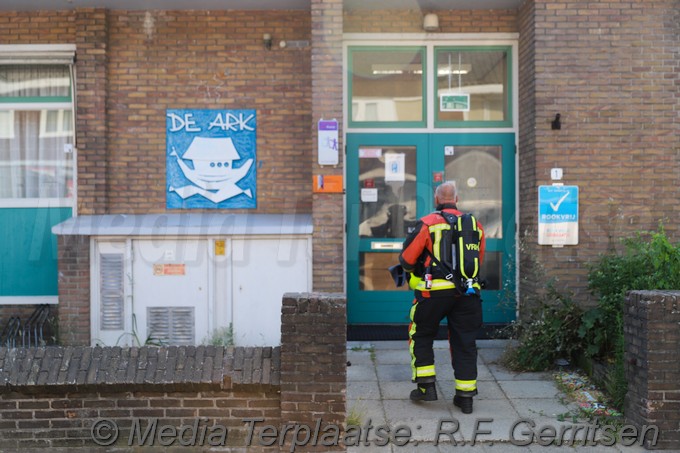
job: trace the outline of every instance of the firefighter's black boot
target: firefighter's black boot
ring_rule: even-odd
[[[419,383],[416,389],[413,390],[410,395],[410,399],[413,401],[434,401],[438,399],[435,385],[434,381],[430,383]]]
[[[456,390],[456,394],[453,399],[454,406],[459,407],[464,414],[471,414],[473,411],[473,396],[477,394],[477,391],[462,391]]]

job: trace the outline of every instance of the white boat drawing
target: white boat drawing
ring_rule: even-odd
[[[236,183],[245,177],[253,163],[253,159],[249,159],[239,168],[233,168],[233,162],[242,158],[234,146],[232,139],[228,137],[221,138],[195,137],[181,158],[173,147],[171,154],[176,160],[185,177],[195,184],[177,188],[170,186],[169,191],[177,193],[181,198],[185,199],[197,194],[202,196],[217,204],[242,193],[251,198],[252,194],[250,189],[242,189]],[[189,167],[183,160],[191,160],[194,168]]]

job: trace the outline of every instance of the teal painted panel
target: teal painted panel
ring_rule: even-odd
[[[73,209],[67,208],[4,208],[0,210],[0,296],[56,296],[58,292],[57,269],[57,237],[51,233],[51,227],[71,217]]]

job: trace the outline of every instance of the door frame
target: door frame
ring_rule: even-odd
[[[516,184],[516,153],[514,133],[479,133],[383,133],[348,133],[346,139],[348,153],[346,170],[348,175],[346,207],[347,234],[346,263],[347,270],[348,324],[400,324],[408,322],[408,308],[413,298],[411,291],[386,291],[374,290],[366,295],[360,288],[360,253],[365,252],[381,253],[370,246],[372,242],[401,244],[404,238],[384,239],[360,238],[359,233],[360,212],[359,161],[358,151],[361,146],[415,146],[417,155],[416,179],[416,219],[434,210],[433,190],[437,184],[434,180],[434,172],[445,172],[444,146],[502,146],[502,174],[503,238],[487,238],[487,250],[501,252],[501,282],[498,290],[484,290],[482,295],[487,301],[484,307],[485,324],[505,324],[517,318],[516,304],[504,307],[498,306],[509,294],[516,296],[511,300],[516,300],[517,277]],[[362,304],[370,296],[371,305],[363,308]],[[382,316],[378,322],[371,321]],[[385,250],[392,253],[397,250]]]

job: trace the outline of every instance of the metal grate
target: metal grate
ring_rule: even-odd
[[[147,324],[148,340],[166,345],[171,345],[175,346],[184,345],[195,345],[195,320],[194,307],[147,307]]]
[[[100,254],[100,293],[101,297],[100,306],[100,320],[101,330],[124,330],[124,263],[123,254]]]

